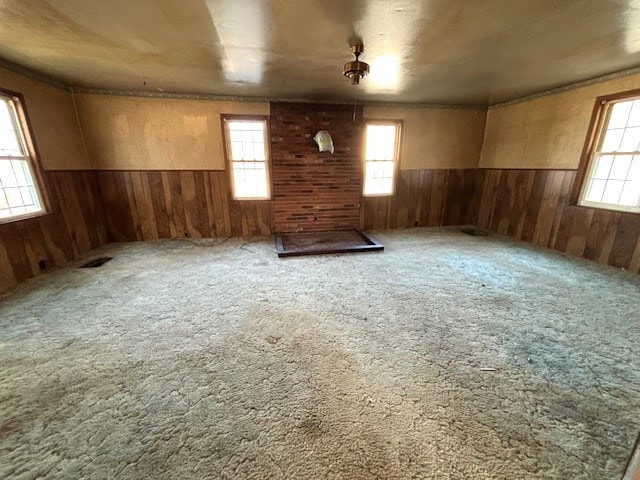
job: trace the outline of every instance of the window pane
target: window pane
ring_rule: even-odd
[[[633,152],[638,150],[638,145],[640,142],[640,127],[634,127],[625,129],[619,150],[623,152]]]
[[[633,101],[627,101],[623,102],[618,102],[613,105],[608,126],[608,128],[612,129],[617,128],[623,128],[627,125],[627,121],[629,117],[630,112],[632,108]]]
[[[239,198],[265,198],[268,194],[267,183],[266,164],[263,162],[233,162],[233,174],[235,195]]]
[[[631,163],[632,157],[631,155],[616,155],[613,162],[609,175],[609,179],[621,180],[625,180]]]
[[[243,142],[242,146],[243,150],[243,160],[253,160],[254,156],[253,143],[249,141],[250,142]]]
[[[629,170],[627,179],[629,180],[640,181],[640,155],[639,155],[634,156],[634,157]]]
[[[239,120],[235,121],[229,121],[228,123],[230,130],[249,131],[255,130],[258,131],[262,131],[264,126],[263,122],[256,122],[250,121]]]
[[[33,196],[32,191],[30,187],[20,187],[20,191],[22,198],[22,203],[24,207],[36,205],[37,201],[35,197]]]
[[[15,208],[19,207],[23,205],[22,198],[20,194],[20,191],[18,187],[11,187],[9,188],[5,188],[4,191],[7,198],[8,204],[10,208]]]
[[[621,195],[624,182],[615,180],[608,180],[603,195],[602,202],[610,204],[618,204]]]
[[[264,145],[259,144],[255,143],[254,145],[253,143],[253,159],[261,161],[265,161],[265,150]]]
[[[394,156],[396,131],[396,125],[367,125],[366,144],[366,160],[393,160]]]
[[[253,136],[251,131],[243,131],[242,134],[242,141],[245,142],[251,143],[252,141]]]
[[[8,209],[8,215],[9,217],[42,210],[28,162],[27,160],[0,160],[0,210]],[[5,217],[0,215],[0,219]]]
[[[391,194],[393,191],[393,175],[394,161],[386,162],[371,161],[366,163],[365,174],[365,180],[364,193],[369,195],[384,194]]]
[[[597,162],[596,167],[594,171],[593,178],[603,179],[607,179],[609,175],[613,161],[614,155],[603,155],[598,157],[597,158]]]
[[[629,119],[627,123],[627,127],[640,127],[640,100],[635,100],[631,109]]]
[[[22,160],[15,160],[11,161],[12,167],[15,174],[16,180],[18,186],[23,186],[30,185],[30,174],[27,162]]]
[[[27,209],[26,208],[22,206],[17,206],[19,207],[12,208],[11,211],[12,215],[16,216],[21,215],[28,213]]]
[[[624,132],[624,129],[614,129],[612,130],[607,130],[605,135],[601,150],[604,152],[613,152],[618,151]]]
[[[606,184],[606,180],[592,180],[586,197],[586,200],[593,202],[601,202],[604,191]]]
[[[10,101],[3,99],[0,102],[0,155],[7,156],[23,156],[24,154],[18,138],[18,134],[15,130],[15,126],[13,118],[13,110],[11,107]]]
[[[624,183],[623,190],[619,201],[620,205],[631,206],[638,206],[640,199],[640,181],[629,181]]]
[[[231,151],[232,149],[231,156],[232,160],[241,160],[242,158],[242,143],[240,142],[232,142],[231,145]]]
[[[0,186],[5,187],[13,187],[17,186],[17,181],[16,177],[11,161],[7,160],[2,160],[0,163]]]

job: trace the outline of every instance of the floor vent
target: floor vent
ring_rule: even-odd
[[[95,268],[100,267],[109,261],[112,260],[112,257],[102,257],[90,261],[87,263],[81,266],[81,268]]]
[[[467,227],[461,229],[461,232],[472,236],[488,236],[490,233],[484,230],[479,229],[474,227]]]

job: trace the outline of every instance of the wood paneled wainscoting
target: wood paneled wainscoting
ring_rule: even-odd
[[[98,171],[97,177],[109,232],[113,241],[141,241],[168,238],[268,235],[274,231],[273,220],[273,205],[271,201],[235,201],[231,198],[226,171]]]
[[[226,171],[98,171],[97,177],[110,237],[114,241],[139,241],[167,238],[269,235],[275,231],[273,201],[234,201],[231,196]],[[476,184],[476,169],[416,170],[399,171],[395,197],[365,197],[360,199],[360,227],[366,229],[407,228],[417,226],[436,226],[474,223],[472,206],[478,203],[472,201]]]
[[[360,217],[360,228],[365,229],[386,229],[470,224],[475,222],[476,213],[473,208],[477,204],[475,200],[477,169],[417,169],[415,170],[399,170],[395,196],[377,197],[364,197],[361,202]]]
[[[52,212],[47,214],[27,219],[6,223],[0,225],[0,291],[4,291],[52,266],[61,266],[80,255],[107,243],[109,239],[97,184],[94,172],[88,171],[44,171],[43,177]]]
[[[478,175],[476,198],[479,199],[477,225],[484,228],[542,246],[552,248],[566,253],[640,273],[640,215],[571,205],[569,200],[572,186],[576,175],[576,170],[480,169]]]

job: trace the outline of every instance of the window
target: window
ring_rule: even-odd
[[[366,129],[364,188],[364,196],[374,196],[393,195],[395,188],[395,176],[398,160],[400,131],[401,123],[395,122],[367,122]]]
[[[10,219],[15,219],[44,211],[43,201],[34,178],[33,159],[27,144],[27,138],[19,112],[20,100],[16,97],[0,94],[0,222]]]
[[[249,199],[270,199],[268,153],[268,141],[267,122],[266,118],[246,117],[242,118],[234,117],[223,117],[226,147],[227,165],[230,171],[233,197],[240,200]]]
[[[586,166],[582,188],[579,199],[581,205],[633,212],[640,212],[640,96],[636,93],[635,97],[628,96],[621,98],[602,97],[598,100],[592,123],[592,146],[586,149]]]

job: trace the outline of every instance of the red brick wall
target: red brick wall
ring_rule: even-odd
[[[338,229],[358,226],[360,221],[360,206],[362,171],[362,150],[363,134],[362,107],[356,107],[357,125],[353,121],[353,106],[339,105],[272,103],[270,114],[272,170],[275,225],[276,231],[283,232]],[[318,130],[328,130],[334,141],[335,151],[333,155],[328,152],[319,152],[313,138]]]

